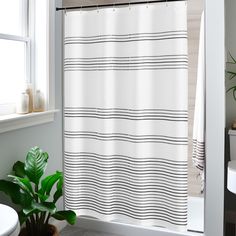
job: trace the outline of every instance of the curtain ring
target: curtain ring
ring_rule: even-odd
[[[131,5],[129,0],[129,10],[131,10]]]
[[[67,9],[65,7],[65,16],[67,16]]]
[[[166,7],[168,7],[168,0],[166,0]]]
[[[115,11],[115,3],[113,3],[113,11]]]
[[[97,3],[97,13],[99,13],[99,5]]]
[[[146,8],[150,7],[149,6],[149,1],[147,1],[146,4]]]

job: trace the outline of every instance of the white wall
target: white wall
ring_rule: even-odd
[[[0,178],[4,178],[10,171],[14,162],[18,160],[24,160],[28,149],[34,146],[38,146],[49,153],[50,157],[49,159],[47,172],[50,173],[56,170],[62,170],[62,112],[56,114],[55,121],[51,123],[48,123],[43,125],[26,128],[0,134]],[[61,55],[62,51],[61,40],[61,28],[62,26],[60,16],[62,14],[55,11],[56,17],[56,26],[55,59],[56,57],[55,66],[55,86],[56,96],[55,100],[56,104],[56,108],[61,110],[62,106],[62,74]],[[56,5],[61,7],[61,0],[56,0]],[[0,196],[0,202],[4,201],[2,196]],[[59,207],[62,208],[62,200]]]

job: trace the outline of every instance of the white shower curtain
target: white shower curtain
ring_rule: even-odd
[[[172,2],[167,4],[163,3],[137,5],[129,7],[111,8],[67,12],[65,15],[64,60],[64,142],[65,198],[66,208],[75,210],[79,216],[90,216],[106,221],[115,221],[148,226],[160,226],[185,231],[187,222],[187,147],[188,143],[187,80],[188,73],[186,7],[186,2]]]

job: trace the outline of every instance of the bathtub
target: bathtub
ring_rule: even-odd
[[[123,236],[181,236],[191,236],[195,235],[202,236],[204,227],[204,198],[200,197],[188,197],[188,220],[189,218],[188,227],[189,231],[185,232],[177,232],[169,230],[165,228],[155,227],[146,227],[126,224],[122,223],[112,222],[106,222],[94,219],[86,218],[84,217],[79,219],[76,226],[83,229],[103,232],[107,234],[113,234]]]

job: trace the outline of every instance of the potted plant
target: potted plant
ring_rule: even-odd
[[[68,210],[62,211],[57,211],[56,203],[63,194],[63,176],[62,172],[57,171],[53,174],[46,177],[42,178],[46,168],[48,159],[48,153],[43,151],[38,146],[30,149],[27,154],[25,162],[17,161],[13,166],[13,173],[8,176],[8,180],[2,179],[0,181],[0,190],[9,196],[14,204],[19,205],[20,209],[18,212],[20,224],[24,226],[21,231],[20,236],[26,235],[27,236],[50,236],[59,235],[55,227],[49,224],[49,219],[52,217],[58,220],[65,220],[70,224],[74,224],[76,221],[76,214],[72,211]],[[53,196],[51,193],[53,188]]]
[[[229,76],[229,80],[231,80],[235,78],[236,76],[236,72],[235,72],[231,70],[226,70],[226,72]],[[226,92],[228,92],[232,91],[233,96],[236,101],[236,85],[233,85],[235,86],[231,86],[229,89],[228,88]],[[230,54],[232,53],[229,53],[231,60],[230,62],[227,62],[227,64],[232,65],[236,65],[236,59]]]

